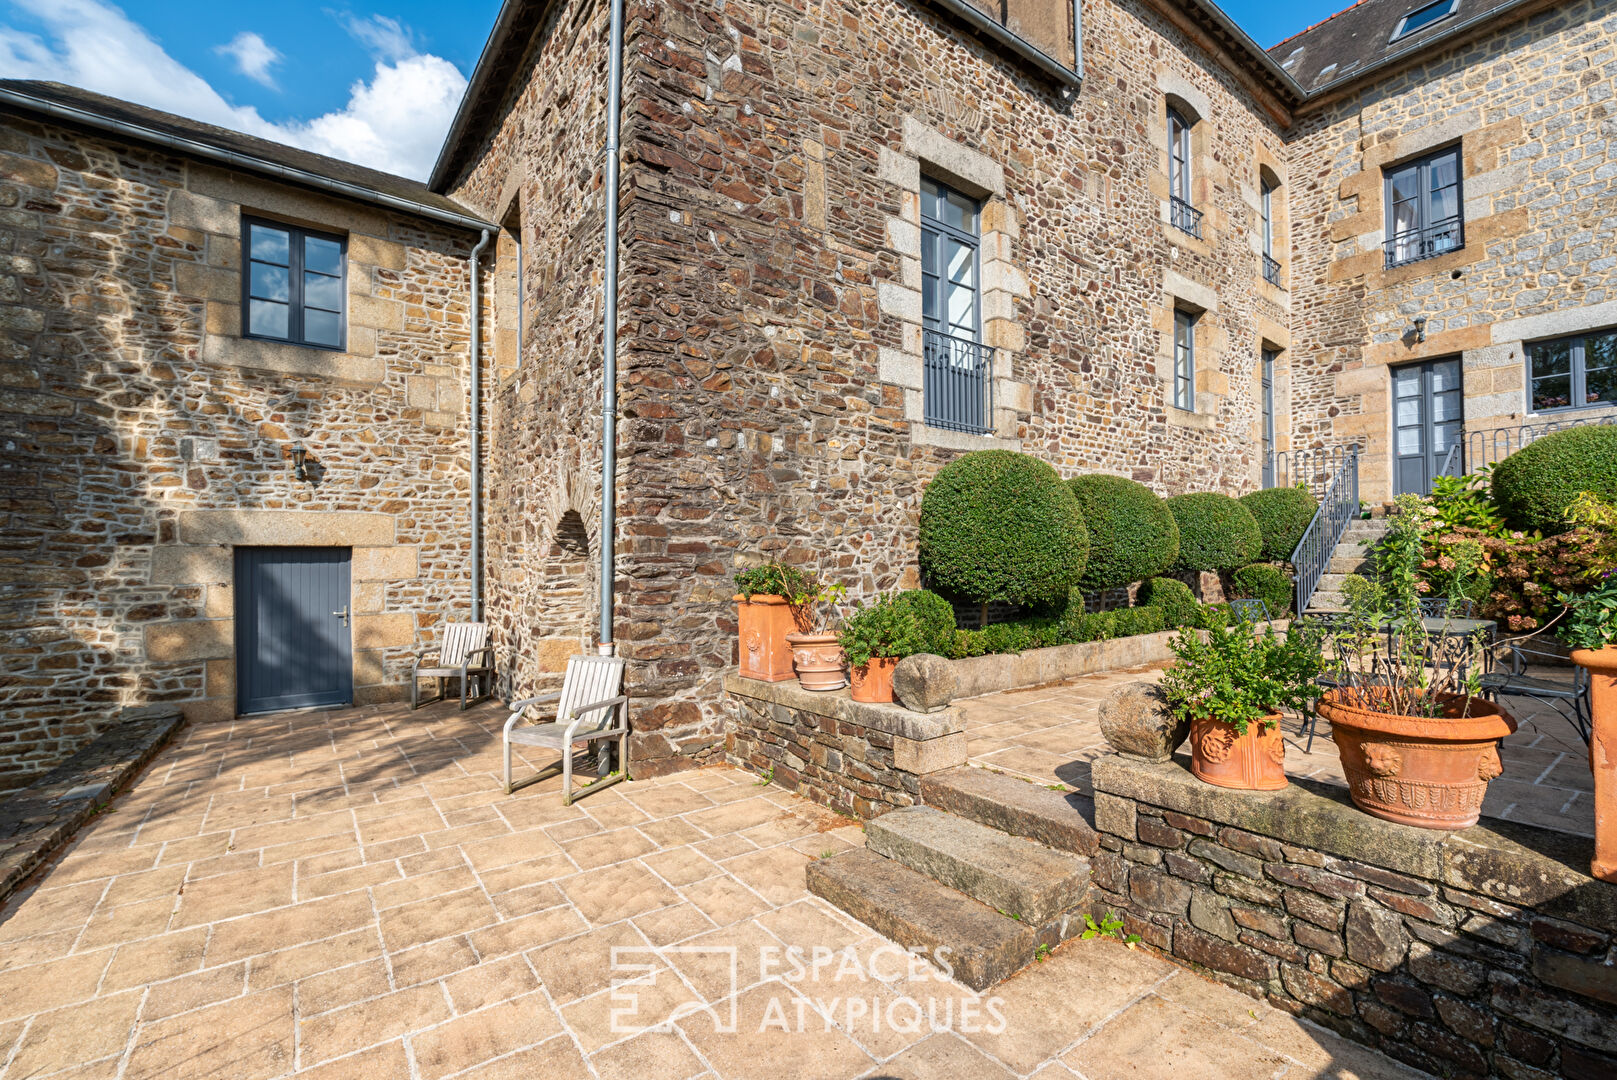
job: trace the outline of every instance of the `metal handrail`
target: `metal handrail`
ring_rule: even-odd
[[[1547,434],[1576,427],[1589,426],[1617,426],[1617,412],[1591,416],[1571,416],[1560,420],[1467,432],[1463,441],[1457,440],[1451,445],[1438,474],[1451,477],[1465,475],[1487,465],[1496,464]]]
[[[1296,451],[1283,451],[1271,452],[1266,455],[1263,468],[1263,486],[1267,488],[1304,486],[1317,498],[1322,498],[1332,479],[1346,464],[1349,454],[1361,452],[1361,447],[1356,444],[1314,448]]]
[[[1186,201],[1177,196],[1170,196],[1170,220],[1174,226],[1198,239],[1202,239],[1201,222],[1204,214]]]
[[[923,330],[923,415],[927,426],[978,434],[992,433],[994,420],[993,347],[931,329]]]
[[[1359,515],[1359,447],[1352,446],[1343,448],[1345,453],[1340,466],[1333,474],[1312,520],[1289,560],[1295,570],[1296,612],[1300,615],[1306,612],[1321,578],[1327,571],[1333,554],[1350,524]]]
[[[1384,242],[1385,267],[1390,268],[1446,254],[1464,247],[1464,229],[1462,216],[1456,215],[1423,227],[1396,233]]]
[[[1266,252],[1262,257],[1262,271],[1264,280],[1271,285],[1278,287],[1281,285],[1281,264]]]

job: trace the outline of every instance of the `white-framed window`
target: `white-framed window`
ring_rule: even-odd
[[[1193,411],[1195,402],[1195,329],[1198,318],[1196,313],[1178,308],[1174,310],[1173,377],[1172,404],[1183,411]]]
[[[1557,339],[1531,343],[1526,347],[1529,369],[1529,411],[1535,413],[1571,409],[1617,405],[1617,329],[1605,329]]]

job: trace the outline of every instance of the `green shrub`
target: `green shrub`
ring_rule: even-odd
[[[1088,614],[1069,612],[1066,617],[1048,615],[991,625],[981,630],[957,630],[949,656],[956,658],[1024,652],[1028,650],[1158,632],[1165,628],[1161,609],[1136,607]]]
[[[1586,426],[1570,428],[1548,434],[1498,463],[1492,474],[1492,495],[1514,527],[1557,535],[1570,527],[1565,514],[1580,493],[1586,491],[1608,501],[1617,500],[1617,426]]]
[[[978,604],[1002,602],[1028,607],[1048,606],[1062,601],[1084,572],[1090,543],[1076,498],[1050,465],[1026,455],[1004,450],[985,450],[967,454],[941,469],[928,486],[922,501],[919,531],[919,560],[930,587]]]
[[[1138,605],[1160,609],[1163,613],[1165,627],[1171,629],[1186,626],[1196,625],[1201,606],[1188,586],[1183,582],[1173,578],[1155,577],[1143,583],[1135,598]]]
[[[953,606],[936,593],[922,589],[899,592],[893,601],[899,606],[913,613],[918,625],[922,646],[918,651],[944,656],[949,656],[956,631],[956,621]]]
[[[1251,514],[1258,526],[1262,541],[1261,558],[1274,562],[1289,562],[1314,516],[1318,506],[1318,500],[1302,486],[1259,490],[1242,497],[1239,501]]]
[[[1250,598],[1263,600],[1272,618],[1283,618],[1290,612],[1294,591],[1292,580],[1283,570],[1276,566],[1264,563],[1255,563],[1236,570],[1231,576],[1231,585],[1235,598],[1245,599]]]
[[[837,638],[851,667],[862,667],[873,658],[903,658],[922,651],[922,634],[918,619],[908,603],[899,604],[895,594],[884,594],[866,606],[862,606],[844,622]]]
[[[1257,560],[1262,550],[1262,536],[1252,514],[1236,499],[1217,493],[1190,493],[1167,499],[1167,505],[1177,523],[1180,536],[1180,551],[1172,569],[1176,572],[1212,571],[1230,571]]]
[[[1179,550],[1178,527],[1162,499],[1144,485],[1123,477],[1105,474],[1088,474],[1071,479],[1068,484],[1077,499],[1089,536],[1089,557],[1080,585],[1091,591],[1123,586],[1161,574],[1174,562]]]
[[[1126,637],[1160,632],[1166,628],[1165,615],[1163,609],[1152,607],[1131,607],[1110,612],[1114,618],[1115,637]]]

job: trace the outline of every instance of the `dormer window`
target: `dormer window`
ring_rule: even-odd
[[[1395,41],[1418,32],[1454,14],[1459,5],[1459,0],[1436,0],[1412,10],[1405,14],[1396,27],[1390,41]]]

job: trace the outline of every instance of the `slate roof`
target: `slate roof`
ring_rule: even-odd
[[[1520,6],[1519,0],[1461,0],[1452,14],[1394,42],[1392,38],[1405,14],[1424,7],[1430,0],[1362,0],[1354,5],[1270,48],[1267,53],[1297,82],[1304,92],[1311,95],[1340,80],[1350,79],[1383,62],[1418,51],[1440,39],[1451,37],[1507,8]]]

